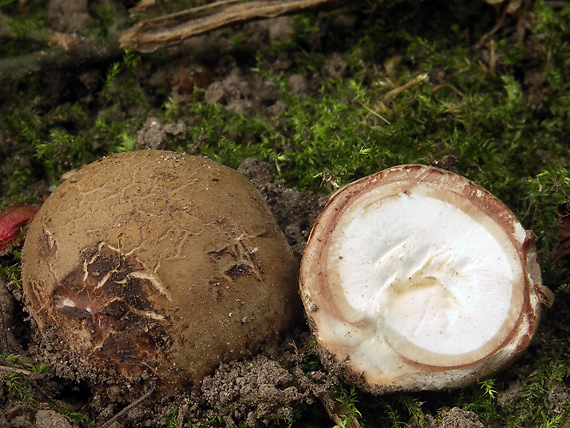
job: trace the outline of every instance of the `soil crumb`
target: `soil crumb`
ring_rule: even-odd
[[[466,411],[455,407],[446,412],[442,413],[442,421],[438,428],[484,428],[485,426],[479,420],[477,416],[474,412],[470,411]]]
[[[203,381],[202,390],[204,397],[210,404],[214,408],[222,409],[222,415],[226,423],[234,424],[238,421],[245,421],[248,426],[256,426],[258,421],[266,424],[275,418],[285,418],[293,416],[293,405],[305,400],[308,395],[308,391],[300,391],[294,384],[294,376],[277,362],[263,355],[259,355],[249,361],[233,362],[221,366],[212,377],[208,377]]]
[[[216,409],[217,413],[222,416],[227,424],[232,425],[241,422],[250,428],[266,425],[292,417],[294,409],[304,404],[311,404],[337,384],[338,380],[335,375],[327,374],[322,370],[304,372],[307,362],[318,357],[311,351],[311,335],[307,331],[293,333],[278,349],[269,350],[264,353],[242,361],[236,361],[221,365],[212,376],[206,377],[202,384],[202,394],[209,407]]]

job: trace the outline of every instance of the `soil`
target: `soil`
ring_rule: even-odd
[[[165,417],[170,414],[175,426],[182,427],[185,423],[221,419],[220,423],[257,427],[289,419],[297,409],[311,406],[315,408],[314,426],[334,426],[320,406],[319,400],[333,392],[340,380],[320,367],[309,329],[301,317],[296,328],[285,336],[278,348],[266,349],[251,358],[222,365],[195,390],[161,400],[155,398],[150,387],[137,393],[142,401],[109,400],[110,396],[121,396],[121,390],[110,393],[92,388],[88,383],[69,380],[65,374],[68,364],[57,355],[49,356],[50,371],[41,379],[25,381],[38,401],[30,404],[24,403],[12,389],[0,387],[0,427],[29,428],[68,427],[77,426],[70,418],[57,412],[56,407],[87,414],[91,420],[80,426],[115,426],[118,421],[121,427],[162,427],[167,425]],[[168,63],[140,65],[134,72],[140,85],[145,87],[151,105],[159,105],[164,101],[157,88],[170,88],[169,96],[182,102],[191,100],[194,87],[205,88],[204,103],[217,103],[227,110],[245,115],[272,118],[286,110],[281,93],[271,82],[265,81],[250,69],[256,52],[263,51],[272,65],[272,72],[278,73],[288,70],[293,60],[285,53],[272,53],[268,48],[269,43],[287,40],[296,24],[291,16],[240,25],[234,30],[248,40],[247,47],[234,47],[227,33],[221,32],[195,37],[168,50],[174,59]],[[326,203],[328,195],[296,190],[277,180],[272,165],[249,158],[238,168],[256,187],[265,198],[299,261],[314,221]],[[343,52],[327,50],[326,43],[332,38],[341,38],[358,24],[357,17],[349,14],[331,18],[326,32],[315,33],[311,48],[325,56],[322,68],[307,77],[296,74],[289,75],[290,95],[301,98],[318,91],[323,77],[343,77],[348,70]],[[35,355],[45,355],[41,340],[32,321],[26,317],[21,291],[12,283],[8,283],[9,295],[0,294],[0,307],[5,316],[4,322],[15,335],[17,342],[6,345],[33,360]],[[48,10],[48,21],[54,30],[65,32],[72,28],[87,29],[95,24],[87,12],[87,1],[50,0]],[[136,137],[137,148],[163,149],[172,141],[185,139],[189,134],[188,125],[182,122],[164,123],[150,115]],[[69,80],[81,87],[76,99],[90,105],[98,81],[103,80],[106,69],[95,67],[72,71],[52,72],[54,94]],[[498,393],[498,405],[506,407],[521,400],[522,389],[520,379],[525,368],[518,367],[505,378],[512,380]],[[483,427],[474,413],[454,408],[442,414],[439,427]],[[553,415],[565,404],[570,396],[570,389],[562,384],[547,397]],[[49,191],[49,182],[38,182],[29,190],[29,194]],[[201,141],[197,138],[189,153],[198,155]],[[428,415],[427,426],[439,426],[432,414]],[[112,418],[124,409],[117,419]]]

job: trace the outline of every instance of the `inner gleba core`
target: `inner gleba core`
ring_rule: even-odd
[[[351,205],[336,225],[327,259],[328,268],[348,305],[340,305],[346,320],[367,324],[372,331],[372,336],[362,340],[385,341],[397,352],[409,359],[426,364],[456,364],[456,357],[468,354],[474,359],[483,358],[507,338],[522,308],[522,294],[514,291],[513,285],[523,283],[518,254],[505,233],[491,218],[465,200],[458,198],[453,204],[441,198],[441,191],[426,185],[418,185],[411,191],[389,194],[374,192],[365,196],[366,200]]]

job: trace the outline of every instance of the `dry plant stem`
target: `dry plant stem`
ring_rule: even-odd
[[[238,3],[242,0],[221,0],[219,1],[192,8],[161,16],[147,20],[147,22],[158,22],[190,15],[198,16],[199,12],[210,10],[222,7],[232,4]],[[136,16],[138,13],[131,13],[131,16]]]
[[[29,372],[25,370],[14,372],[21,375],[24,375],[24,380],[28,385],[28,386],[34,390],[42,396],[46,402],[50,403],[53,407],[64,407],[63,403],[55,399],[36,383],[35,379],[41,379],[46,375],[37,373]],[[12,372],[12,370],[6,370]]]
[[[278,16],[306,11],[339,2],[338,0],[278,0],[252,1],[245,3],[237,3],[232,0],[226,0],[204,7],[204,6],[149,20],[143,20],[124,33],[119,40],[121,48],[131,48],[140,52],[147,53],[153,52],[159,49],[179,43],[188,38],[194,36],[237,23],[241,23],[259,19],[273,18]]]
[[[476,49],[480,49],[485,43],[488,38],[492,36],[501,29],[504,25],[507,13],[507,7],[504,7],[500,17],[494,27],[488,32],[482,36],[475,46]]]
[[[189,407],[187,403],[185,403],[180,407],[179,412],[177,419],[177,427],[179,428],[183,428],[184,426],[184,419],[188,412],[188,407]]]
[[[488,32],[481,37],[479,41],[475,44],[475,48],[478,49],[482,48],[488,38],[492,36],[500,30],[505,27],[505,23],[507,15],[513,15],[517,17],[516,30],[516,35],[517,43],[522,43],[526,32],[525,25],[525,16],[530,8],[531,2],[527,0],[519,2],[515,1],[506,1],[500,17],[494,27]],[[494,49],[494,46],[489,47]],[[566,3],[565,1],[560,3]]]
[[[0,371],[3,371],[11,373],[17,374],[36,379],[41,379],[45,377],[45,374],[36,373],[28,370],[15,368],[10,366],[9,367],[9,363],[1,359],[0,360]]]
[[[390,125],[391,123],[386,119],[378,113],[372,109],[361,102],[359,100],[360,105],[368,111],[375,116],[379,118],[387,124]]]
[[[408,89],[425,80],[428,76],[427,74],[423,73],[417,76],[405,84],[388,92],[383,98],[382,101],[385,106],[388,106],[393,99],[398,95]]]
[[[151,396],[155,389],[155,384],[153,384],[147,392],[142,396],[127,406],[122,410],[116,414],[102,425],[101,428],[106,428],[110,427],[121,417],[128,413],[132,409],[140,404],[145,400]]]
[[[179,43],[188,38],[237,23],[242,23],[257,19],[273,18],[281,15],[298,13],[320,7],[345,3],[341,0],[269,0],[235,4],[238,0],[223,0],[210,5],[202,6],[153,19],[142,21],[121,34],[110,32],[107,44],[103,45],[89,39],[81,39],[71,46],[51,48],[20,56],[0,60],[0,82],[7,80],[19,80],[31,74],[41,71],[81,67],[90,64],[107,62],[120,55],[123,49],[132,48],[140,52],[149,53]],[[0,37],[8,37],[12,34],[0,28]],[[116,42],[119,37],[120,47]]]
[[[465,95],[454,86],[450,84],[441,84],[436,86],[432,89],[432,93],[434,93],[443,88],[449,88],[461,98],[465,97],[463,96]]]
[[[335,424],[335,426],[340,426],[348,428],[359,428],[361,427],[357,419],[353,416],[346,422],[343,421],[343,416],[347,414],[348,410],[345,405],[341,404],[337,399],[337,395],[335,391],[329,391],[318,398],[325,409],[329,417]]]
[[[37,384],[34,379],[28,378],[24,378],[30,387],[43,396],[45,400],[53,405],[53,406],[58,407],[63,407],[63,406],[62,402],[55,399]]]

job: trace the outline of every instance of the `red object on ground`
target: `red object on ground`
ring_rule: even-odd
[[[38,206],[30,204],[17,204],[9,207],[0,212],[0,251],[2,251],[14,244],[19,245],[23,243],[23,237],[22,229],[29,225],[34,218],[38,210]]]

